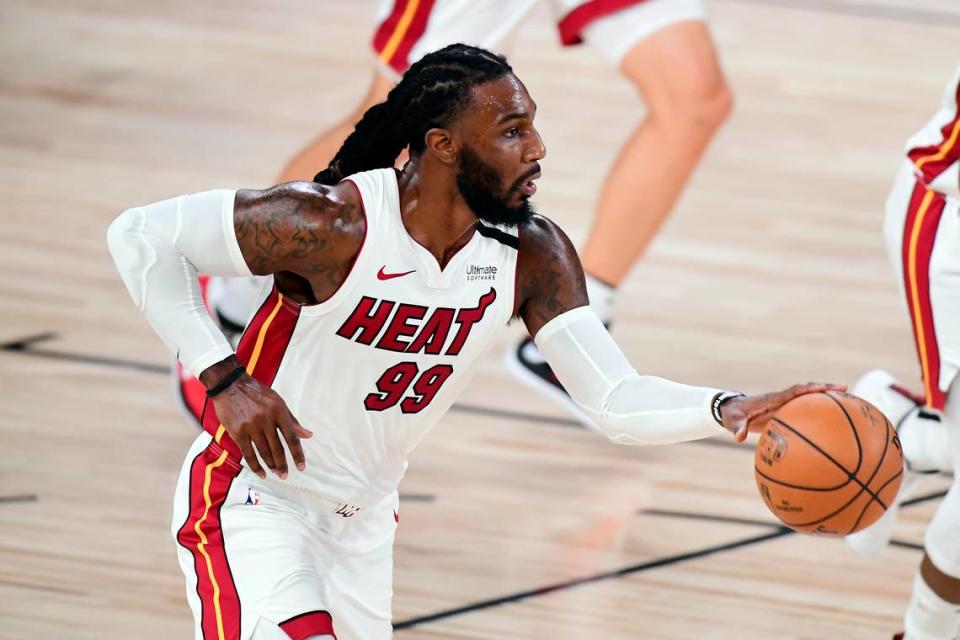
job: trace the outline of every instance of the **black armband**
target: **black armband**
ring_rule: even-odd
[[[206,391],[207,398],[211,398],[223,392],[245,373],[246,369],[242,366],[238,366],[228,374],[216,385]]]

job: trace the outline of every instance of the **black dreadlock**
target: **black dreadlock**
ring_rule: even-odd
[[[427,55],[412,65],[399,82],[389,93],[386,100],[369,108],[347,138],[327,168],[316,175],[314,182],[331,185],[354,173],[373,169],[391,167],[401,151],[409,145],[411,153],[421,153],[425,147],[425,133],[432,128],[448,126],[469,102],[472,87],[512,74],[512,69],[505,59],[484,49],[463,44],[453,44]]]

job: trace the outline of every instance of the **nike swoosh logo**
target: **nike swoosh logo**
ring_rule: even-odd
[[[377,278],[382,281],[400,277],[408,275],[413,273],[417,270],[411,270],[406,272],[392,273],[385,273],[384,267],[381,267],[377,274]]]

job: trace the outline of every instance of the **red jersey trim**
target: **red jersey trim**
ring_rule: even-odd
[[[559,21],[558,26],[561,41],[564,46],[570,46],[582,43],[582,31],[594,21],[616,12],[644,2],[647,0],[589,0],[571,11]]]
[[[941,128],[942,141],[937,144],[914,148],[908,151],[907,155],[921,173],[926,184],[930,184],[953,164],[960,161],[960,82],[958,85],[955,94],[956,113],[953,119]]]
[[[298,615],[278,625],[292,640],[303,640],[313,636],[330,635],[336,640],[332,617],[327,611],[318,610]]]
[[[373,41],[373,48],[381,62],[389,66],[399,74],[404,74],[410,65],[409,53],[424,34],[435,0],[397,0],[388,16],[377,29]]]
[[[177,534],[177,542],[192,554],[197,581],[196,591],[201,603],[201,629],[203,640],[239,640],[241,625],[241,606],[227,557],[222,533],[220,513],[233,481],[239,474],[241,467],[230,459],[227,451],[212,443],[192,461],[190,472],[189,499],[189,514]]]

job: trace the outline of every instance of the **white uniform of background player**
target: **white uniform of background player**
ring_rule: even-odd
[[[960,393],[957,375],[960,370],[960,162],[960,66],[946,87],[940,111],[906,144],[906,155],[886,204],[884,232],[891,261],[905,297],[913,329],[924,388],[922,398],[912,399],[895,384],[889,373],[877,370],[864,375],[853,391],[882,408],[897,426],[909,471],[954,471],[960,467]],[[913,597],[906,616],[906,638],[913,640],[954,639],[960,629],[960,481],[955,480],[930,524],[925,537],[925,554],[942,578],[957,580],[955,594],[936,593],[919,573],[915,579]],[[890,509],[882,519],[863,532],[847,537],[852,546],[863,553],[875,553],[888,542],[895,523],[896,509]],[[898,503],[915,475],[909,473],[898,497]]]

